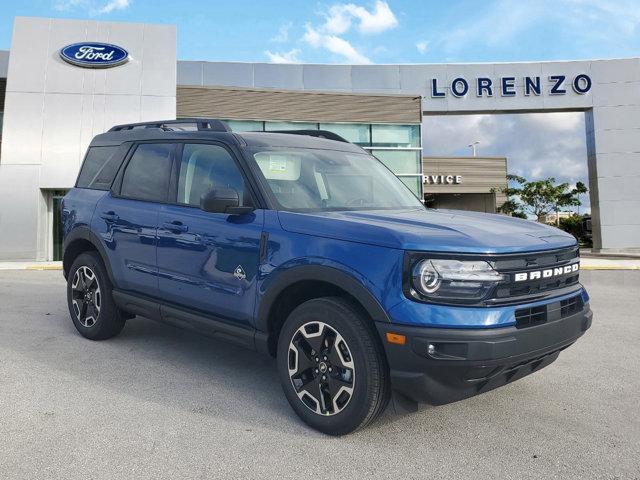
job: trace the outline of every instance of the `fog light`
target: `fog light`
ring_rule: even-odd
[[[427,353],[430,355],[436,354],[435,353],[435,346],[433,344],[429,344],[427,349]]]

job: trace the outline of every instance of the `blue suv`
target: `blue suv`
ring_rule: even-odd
[[[393,405],[407,411],[420,402],[443,405],[504,385],[549,365],[590,327],[592,316],[588,295],[579,282],[579,253],[575,238],[555,228],[506,216],[426,209],[404,184],[377,159],[331,132],[309,131],[232,133],[223,122],[209,118],[121,125],[92,139],[76,183],[63,200],[64,260],[68,306],[75,328],[93,341],[113,337],[136,315],[183,327],[274,356],[284,393],[292,408],[309,426],[332,435],[345,434],[371,423],[393,398]]]

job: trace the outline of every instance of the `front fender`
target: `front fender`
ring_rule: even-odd
[[[356,272],[349,271],[342,265],[321,259],[305,258],[305,264],[287,267],[283,266],[271,272],[260,288],[260,298],[256,323],[256,329],[263,332],[267,332],[269,315],[272,307],[279,295],[288,287],[300,281],[321,281],[337,286],[351,295],[362,305],[374,321],[383,322],[390,322],[388,315],[375,297],[366,287],[367,280]]]

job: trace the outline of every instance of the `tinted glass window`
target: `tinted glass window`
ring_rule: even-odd
[[[150,201],[165,201],[170,177],[172,155],[174,144],[141,144],[136,149],[125,170],[122,182],[121,195],[131,198]]]
[[[244,179],[234,160],[228,151],[222,147],[216,145],[198,144],[185,144],[179,170],[177,202],[185,205],[199,206],[201,197],[217,187],[234,188],[238,193],[242,205],[249,203],[248,196],[245,200],[245,184]]]
[[[81,188],[89,188],[103,190],[109,189],[120,165],[120,155],[115,155],[119,147],[115,146],[109,146],[105,147],[93,147],[89,148],[77,181],[77,186]]]

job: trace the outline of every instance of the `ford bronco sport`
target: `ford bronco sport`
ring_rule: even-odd
[[[342,435],[373,422],[393,397],[394,405],[407,409],[419,402],[439,404],[455,401],[504,385],[547,366],[592,325],[588,295],[579,282],[579,254],[575,238],[552,227],[506,216],[457,211],[428,210],[378,159],[331,132],[313,131],[232,133],[220,120],[189,119],[117,126],[92,140],[76,183],[63,200],[64,260],[68,305],[72,321],[82,335],[94,341],[114,337],[135,314],[187,328],[275,356],[284,393],[291,406],[306,424],[331,435]]]

